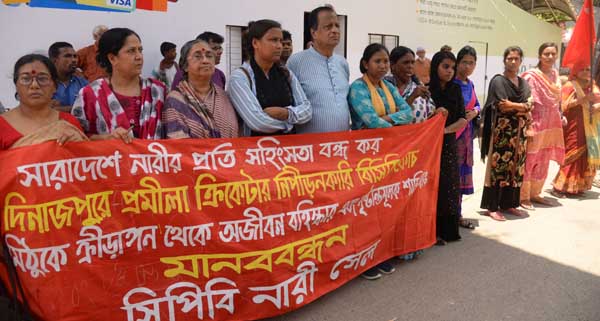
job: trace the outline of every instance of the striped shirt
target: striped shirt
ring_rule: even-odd
[[[311,120],[312,114],[311,104],[304,93],[299,82],[292,72],[290,72],[291,80],[291,85],[295,106],[278,106],[287,108],[289,114],[288,119],[284,121],[273,118],[264,112],[256,96],[256,81],[254,75],[254,71],[246,61],[241,67],[247,71],[252,81],[252,88],[250,88],[250,83],[248,78],[242,70],[238,69],[232,72],[228,85],[228,93],[231,101],[234,107],[243,121],[243,136],[250,136],[252,131],[269,134],[280,131],[289,132],[293,129],[295,125],[303,124]]]
[[[335,54],[328,58],[321,54],[311,47],[290,57],[287,64],[288,68],[297,76],[305,93],[313,108],[313,116],[311,121],[301,126],[297,126],[298,133],[316,133],[325,132],[346,131],[350,129],[350,114],[347,99],[349,91],[349,69],[347,61],[341,56]]]

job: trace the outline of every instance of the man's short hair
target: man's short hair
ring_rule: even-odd
[[[221,44],[225,41],[224,40],[223,36],[219,35],[219,34],[207,31],[206,31],[196,37],[196,40],[201,40],[205,41],[209,43],[214,43]]]
[[[55,42],[49,47],[48,52],[48,57],[51,59],[59,58],[58,57],[60,54],[60,49],[65,48],[73,48],[73,47],[70,43],[66,42]]]
[[[290,32],[286,30],[284,30],[282,31],[283,35],[283,40],[290,40],[290,41],[292,40],[292,36]]]
[[[324,11],[332,12],[336,12],[332,5],[325,5],[316,8],[311,11],[308,18],[308,23],[309,33],[311,29],[312,30],[317,30],[319,22],[318,18],[320,13]]]
[[[163,56],[165,56],[167,52],[171,50],[176,48],[176,46],[174,43],[168,42],[163,42],[160,47],[160,51]]]

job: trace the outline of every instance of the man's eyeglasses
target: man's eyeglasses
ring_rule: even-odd
[[[25,75],[20,75],[18,78],[18,83],[25,86],[29,86],[32,84],[34,79],[36,80],[39,86],[43,87],[48,86],[52,83],[52,79],[49,75],[45,74],[39,74],[34,76],[27,74],[23,74]]]

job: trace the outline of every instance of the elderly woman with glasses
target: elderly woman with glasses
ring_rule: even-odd
[[[238,122],[236,113],[228,97],[220,86],[215,86],[211,80],[215,72],[216,54],[208,43],[202,40],[192,40],[182,47],[179,65],[184,74],[184,79],[168,94],[162,114],[163,127],[166,138],[229,138],[238,137]]]
[[[61,145],[69,141],[80,141],[87,140],[81,129],[78,121],[69,114],[52,109],[52,98],[56,90],[58,75],[55,67],[47,57],[35,54],[31,54],[22,57],[15,63],[13,80],[17,91],[16,96],[19,101],[19,105],[0,116],[0,150],[5,150],[17,147],[31,145],[48,141],[54,140]]]

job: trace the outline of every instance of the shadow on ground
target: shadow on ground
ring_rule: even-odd
[[[464,240],[441,247],[430,248],[416,261],[398,263],[394,274],[372,281],[356,278],[337,290],[300,309],[275,318],[264,319],[270,321],[331,321],[335,320],[354,321],[423,320],[464,321],[529,320],[552,321],[600,321],[600,277],[526,252],[480,236],[461,228]]]

